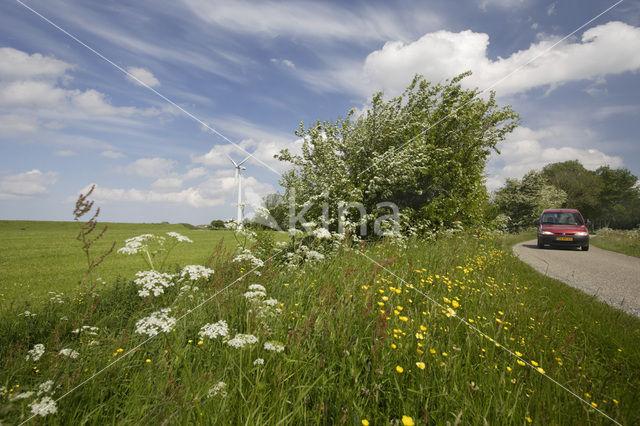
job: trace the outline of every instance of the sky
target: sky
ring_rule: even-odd
[[[496,189],[508,178],[518,178],[549,163],[577,159],[592,170],[600,166],[623,167],[640,176],[640,1],[568,0],[362,1],[349,2],[172,0],[118,1],[6,0],[0,3],[0,220],[71,220],[77,194],[96,184],[92,197],[101,209],[100,222],[161,222],[202,224],[235,217],[236,181],[228,155],[238,161],[251,154],[242,177],[248,216],[265,194],[282,191],[278,179],[287,166],[272,157],[283,148],[299,152],[302,142],[294,133],[301,123],[340,119],[351,109],[365,111],[373,93],[381,90],[387,99],[400,94],[416,73],[438,83],[470,69],[474,73],[462,83],[467,87],[495,91],[499,105],[511,105],[521,116],[521,125],[499,146],[501,154],[492,154],[485,171],[487,188]]]

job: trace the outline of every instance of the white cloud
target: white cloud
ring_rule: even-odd
[[[56,183],[57,177],[57,173],[53,172],[48,172],[44,173],[37,169],[34,169],[30,171],[13,175],[0,176],[0,199],[17,199],[44,196],[48,194],[47,187]]]
[[[75,154],[77,153],[71,150],[58,150],[54,152],[54,155],[58,157],[69,157],[77,155]]]
[[[99,203],[114,202],[129,202],[149,204],[172,204],[187,205],[197,208],[218,206],[224,204],[225,200],[221,198],[208,198],[197,188],[188,188],[178,192],[161,192],[149,190],[106,188],[97,185],[91,197]]]
[[[142,158],[124,167],[117,169],[127,174],[133,174],[145,177],[150,177],[154,178],[165,177],[175,166],[176,162],[173,160],[155,157],[157,158]]]
[[[207,176],[207,170],[202,167],[197,167],[189,170],[184,174],[172,173],[164,177],[158,178],[152,185],[153,188],[160,191],[176,190],[182,187],[184,183],[201,177]]]
[[[252,1],[242,0],[230,2],[212,2],[205,0],[182,0],[196,16],[208,23],[235,32],[270,37],[284,36],[328,41],[333,40],[346,41],[350,43],[393,38],[404,38],[408,36],[408,29],[415,24],[422,28],[435,26],[440,20],[436,13],[424,7],[418,8],[404,14],[397,8],[361,5],[355,12],[335,4],[326,4],[321,2],[301,1]]]
[[[321,90],[336,91],[346,90],[366,95],[376,90],[385,90],[388,95],[397,95],[408,85],[415,74],[421,74],[431,81],[444,81],[470,69],[474,74],[462,81],[467,87],[496,90],[499,95],[509,95],[540,87],[554,88],[568,82],[585,80],[598,81],[607,75],[640,71],[640,28],[621,22],[614,21],[588,29],[579,40],[564,41],[548,51],[560,38],[554,36],[540,35],[541,39],[527,49],[515,52],[506,58],[490,59],[487,50],[490,40],[488,34],[470,31],[452,32],[444,30],[428,33],[413,42],[389,41],[381,49],[371,52],[363,63],[349,59],[334,61],[332,66],[325,70],[298,70],[298,76],[312,86]]]
[[[8,114],[4,115],[0,115],[0,138],[7,138],[35,133],[38,127],[38,124],[36,119],[32,117],[13,114]]]
[[[150,87],[155,87],[160,85],[160,83],[157,79],[152,73],[152,72],[144,68],[136,67],[128,67],[127,70],[131,75],[127,75],[126,78],[130,81],[141,86],[140,81]]]
[[[64,75],[67,70],[72,70],[74,66],[63,61],[37,53],[31,54],[8,47],[4,47],[0,49],[0,79],[5,80],[25,80],[41,78],[52,79],[56,79]]]
[[[281,65],[290,69],[295,70],[296,68],[295,64],[290,60],[286,59],[279,59],[274,58],[270,59],[270,62],[277,65]]]
[[[614,105],[608,106],[600,107],[595,110],[593,114],[596,119],[601,120],[605,120],[614,117],[622,115],[640,115],[640,106],[634,105]]]
[[[553,141],[557,141],[567,129],[550,128],[539,130],[535,130],[525,127],[518,127],[500,146],[501,156],[493,155],[488,165],[487,187],[492,190],[502,185],[506,178],[520,178],[531,169],[539,170],[547,164],[566,161],[579,160],[586,169],[594,170],[601,166],[608,165],[614,168],[623,167],[623,159],[618,156],[611,156],[597,149],[590,147],[560,146],[550,146]],[[589,131],[581,133],[574,131],[580,136],[588,138]]]
[[[110,150],[106,150],[100,153],[100,155],[104,157],[114,159],[123,158],[125,155],[123,153],[116,151]]]
[[[479,0],[479,7],[485,11],[489,6],[494,6],[499,7],[505,9],[510,9],[522,7],[528,3],[528,0]]]
[[[552,2],[546,9],[546,14],[550,16],[556,14],[556,10],[557,2]]]

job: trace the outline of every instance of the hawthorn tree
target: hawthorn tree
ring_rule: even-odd
[[[441,84],[433,84],[417,75],[402,95],[386,101],[381,91],[372,96],[370,108],[358,117],[353,109],[342,120],[319,122],[307,127],[302,122],[296,134],[303,139],[302,154],[294,155],[287,150],[280,151],[276,158],[293,164],[293,168],[284,174],[280,183],[285,189],[284,204],[295,207],[295,213],[306,209],[305,218],[317,220],[327,215],[329,228],[337,228],[341,205],[358,202],[366,211],[364,221],[370,234],[375,218],[392,213],[390,208],[379,204],[389,202],[398,205],[404,228],[424,229],[440,226],[451,226],[455,220],[472,226],[483,220],[482,209],[487,197],[483,174],[487,157],[500,141],[518,125],[519,117],[510,106],[498,107],[493,93],[483,99],[478,90],[463,89],[459,82],[471,72],[467,72]],[[344,210],[347,220],[359,222],[362,214],[355,209]]]

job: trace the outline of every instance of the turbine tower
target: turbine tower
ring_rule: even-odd
[[[250,155],[240,162],[236,163],[231,157],[227,155],[229,159],[233,164],[235,168],[235,176],[237,183],[237,215],[238,227],[242,228],[243,215],[244,211],[244,205],[242,202],[242,187],[241,180],[242,178],[241,171],[247,169],[241,165],[246,162],[251,156]]]

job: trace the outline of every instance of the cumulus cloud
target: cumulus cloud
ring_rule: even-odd
[[[140,175],[138,176],[157,178],[166,176],[174,167],[176,163],[174,160],[156,157],[154,158],[141,158],[126,166],[118,169],[118,170],[127,174]]]
[[[136,84],[141,85],[145,84],[151,87],[155,87],[160,85],[160,83],[157,79],[152,73],[152,72],[144,68],[136,67],[128,67],[127,70],[130,75],[125,76],[130,81]]]
[[[470,69],[474,74],[462,81],[467,87],[494,90],[500,95],[509,95],[540,87],[552,89],[567,82],[578,81],[602,81],[603,76],[640,71],[640,56],[636,52],[640,51],[640,28],[621,22],[614,21],[587,29],[579,39],[568,39],[552,47],[561,37],[540,34],[538,40],[526,49],[515,52],[504,58],[491,59],[488,55],[489,35],[469,30],[454,32],[442,30],[428,33],[416,40],[408,42],[401,39],[386,42],[382,48],[371,52],[363,62],[347,58],[337,58],[328,69],[318,70],[298,69],[297,75],[312,87],[322,91],[341,91],[345,90],[367,96],[377,90],[384,90],[387,95],[394,96],[400,93],[416,74],[421,74],[431,81],[444,81]]]
[[[557,140],[561,132],[568,129],[559,130],[552,128],[539,130],[535,130],[525,127],[519,127],[501,145],[501,156],[493,155],[488,165],[487,187],[492,190],[502,185],[506,178],[520,178],[531,169],[539,170],[547,164],[558,162],[577,160],[581,162],[586,169],[594,170],[601,166],[608,165],[614,168],[623,167],[622,157],[609,155],[593,147],[559,146],[552,146],[552,141]],[[584,137],[589,132],[584,132]]]
[[[495,86],[495,90],[502,95],[526,91],[533,88],[557,85],[572,81],[593,80],[608,75],[640,70],[640,56],[635,53],[640,50],[640,28],[620,22],[611,22],[592,28],[584,32],[580,40],[564,42],[549,50],[558,39],[554,37],[547,37],[524,50],[516,52],[506,58],[491,59],[486,55],[490,37],[484,33],[478,33],[468,30],[460,32],[439,31],[427,34],[410,44],[397,41],[386,43],[383,48],[370,54],[365,61],[364,72],[371,82],[394,93],[401,91],[416,73],[424,74],[431,81],[440,81],[471,69],[474,73],[464,84],[483,89]]]
[[[0,48],[0,79],[5,80],[13,80],[50,79],[56,79],[65,74],[65,72],[74,68],[74,66],[70,64],[52,57],[44,56],[39,53],[30,54],[10,47]]]
[[[16,199],[38,197],[44,196],[48,194],[47,187],[56,183],[58,174],[54,172],[46,172],[44,173],[37,169],[26,172],[12,175],[0,176],[0,199]]]

